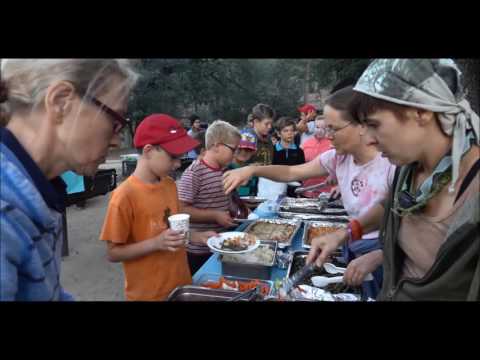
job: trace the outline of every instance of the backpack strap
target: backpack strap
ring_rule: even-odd
[[[468,187],[473,180],[475,176],[476,176],[480,169],[480,159],[478,159],[472,167],[466,176],[462,183],[459,191],[457,195],[454,203],[458,202],[457,201],[464,192]]]

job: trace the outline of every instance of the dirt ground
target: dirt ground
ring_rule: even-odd
[[[106,258],[105,244],[99,240],[99,236],[108,204],[110,193],[103,196],[101,195],[87,200],[85,208],[80,208],[74,205],[67,208],[67,220],[69,251],[69,256],[64,257],[62,261],[61,282],[64,288],[74,296],[76,300],[85,301],[124,301],[124,282],[123,271],[121,263],[111,263]],[[99,168],[116,168],[118,181],[122,181],[121,174],[121,162],[118,153],[113,155]]]
[[[64,288],[74,296],[76,300],[105,301],[124,300],[123,290],[124,284],[123,272],[121,264],[109,262],[106,258],[105,244],[99,240],[99,236],[108,203],[109,194],[90,199],[86,202],[86,206],[82,209],[75,206],[68,207],[67,217],[69,256],[63,258],[62,263],[61,281]]]

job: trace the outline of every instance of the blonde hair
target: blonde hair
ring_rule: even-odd
[[[210,149],[214,145],[217,143],[229,143],[241,138],[240,131],[235,127],[227,122],[220,120],[216,120],[209,126],[206,132],[205,139],[206,149]]]
[[[0,85],[3,89],[3,93],[0,110],[4,117],[9,118],[13,113],[32,109],[41,104],[45,96],[46,89],[53,83],[57,81],[68,81],[74,84],[77,91],[82,95],[88,94],[94,96],[101,94],[112,86],[111,80],[120,78],[124,93],[127,96],[137,82],[139,74],[134,70],[132,60],[120,59],[2,59],[0,73]]]

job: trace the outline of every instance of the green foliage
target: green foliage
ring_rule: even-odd
[[[312,92],[316,84],[321,87],[329,87],[342,78],[357,75],[364,69],[369,60],[360,59],[145,59],[140,62],[141,77],[129,104],[130,118],[138,122],[151,113],[167,113],[179,118],[186,117],[195,112],[204,120],[209,122],[220,118],[239,126],[243,125],[249,112],[254,105],[261,102],[271,105],[279,115],[297,116],[297,107],[301,104],[305,89],[306,69],[308,61],[311,65],[309,88]]]

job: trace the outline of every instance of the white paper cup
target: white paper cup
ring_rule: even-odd
[[[180,231],[184,233],[185,235],[185,242],[188,243],[190,238],[189,227],[190,215],[188,214],[176,214],[174,215],[173,215],[168,218],[169,224],[171,229],[175,231]]]

